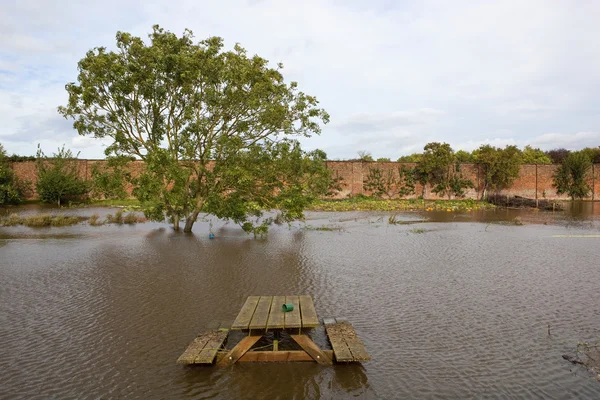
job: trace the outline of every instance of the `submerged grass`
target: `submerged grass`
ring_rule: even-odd
[[[123,217],[123,210],[118,210],[115,215],[108,214],[106,220],[102,220],[96,212],[89,217],[59,214],[55,215],[43,213],[25,216],[21,216],[17,214],[12,214],[6,217],[0,219],[0,226],[7,227],[20,225],[37,228],[40,227],[61,227],[74,225],[87,220],[90,226],[101,226],[107,223],[120,224],[133,224],[146,222],[146,218],[137,216],[134,212],[129,213]]]
[[[410,199],[396,199],[388,200],[362,196],[355,196],[357,197],[339,200],[317,200],[308,210],[315,211],[395,211],[400,210],[445,211],[449,212],[454,211],[466,211],[495,208],[495,206],[486,202],[475,201],[471,199],[461,200],[432,200]]]
[[[46,227],[53,226],[57,227],[64,226],[69,226],[77,224],[86,219],[84,217],[76,216],[69,216],[62,214],[55,215],[47,214],[39,214],[23,217],[16,214],[12,214],[8,217],[0,220],[0,226],[11,226],[22,225],[30,227]]]

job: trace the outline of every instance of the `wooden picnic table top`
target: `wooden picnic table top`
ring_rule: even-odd
[[[312,297],[308,295],[298,295],[296,296],[249,296],[232,325],[231,330],[262,330],[302,328],[313,328],[318,326],[319,324]],[[292,303],[294,307],[293,311],[285,312],[282,309],[282,305],[286,303]]]

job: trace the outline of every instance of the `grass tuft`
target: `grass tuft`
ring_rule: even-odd
[[[114,216],[111,214],[107,214],[106,221],[107,223],[114,224],[123,224],[123,212],[122,210],[118,210],[115,214]]]
[[[99,217],[98,213],[94,213],[89,219],[88,223],[92,226],[99,226],[104,225],[104,221],[100,220]]]

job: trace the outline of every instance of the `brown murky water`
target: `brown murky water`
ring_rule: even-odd
[[[388,225],[389,213],[309,213],[306,224],[273,228],[266,239],[253,239],[234,226],[213,221],[216,239],[208,240],[208,222],[197,223],[194,235],[175,234],[165,225],[150,223],[133,226],[72,227],[35,229],[20,227],[0,228],[0,398],[247,398],[251,399],[382,398],[541,398],[545,399],[600,398],[600,383],[584,370],[563,360],[561,354],[572,352],[578,342],[600,338],[600,204],[585,203],[565,213],[504,210],[478,213],[405,213],[398,218],[415,223]],[[366,364],[324,367],[311,363],[237,364],[227,369],[179,366],[174,362],[199,331],[213,320],[233,320],[248,294],[312,294],[319,316],[345,316],[352,322],[373,358]],[[322,346],[328,345],[324,332],[316,330],[314,339]],[[526,225],[508,225],[518,215]],[[73,212],[92,214],[89,209]]]

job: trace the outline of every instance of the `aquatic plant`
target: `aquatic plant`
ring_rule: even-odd
[[[104,221],[100,220],[98,213],[94,213],[89,219],[88,221],[89,225],[94,226],[100,226],[104,224]]]
[[[138,219],[135,213],[131,212],[132,213],[128,213],[123,219],[123,223],[128,224],[136,224],[138,221]]]
[[[118,210],[115,214],[116,215],[108,214],[107,214],[106,218],[106,222],[112,224],[123,224],[123,212],[122,210]]]

